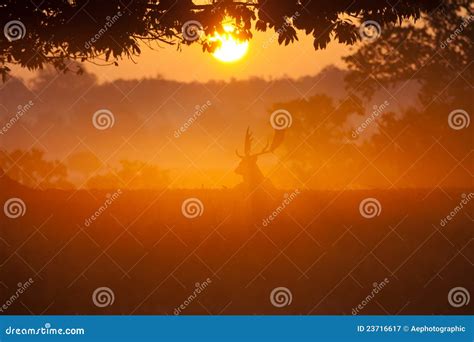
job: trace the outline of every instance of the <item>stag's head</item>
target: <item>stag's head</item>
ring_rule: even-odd
[[[252,153],[252,147],[253,137],[251,132],[249,128],[247,128],[244,143],[244,155],[240,154],[236,149],[236,154],[241,160],[238,166],[235,170],[236,173],[244,177],[244,182],[251,182],[260,180],[263,176],[257,165],[257,161],[258,157],[264,154],[271,153],[280,145],[283,140],[283,130],[276,130],[271,145],[269,140],[263,149],[255,153]]]

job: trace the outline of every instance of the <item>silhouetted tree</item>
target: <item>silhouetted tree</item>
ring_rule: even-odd
[[[235,35],[240,39],[251,39],[253,29],[265,31],[270,28],[277,33],[279,44],[287,44],[297,39],[296,29],[313,36],[315,49],[324,48],[332,38],[346,44],[354,44],[359,38],[358,29],[360,20],[376,20],[382,25],[394,23],[406,18],[417,19],[424,12],[428,12],[438,5],[437,1],[424,0],[398,1],[393,6],[384,1],[347,0],[337,1],[259,0],[254,2],[223,0],[197,5],[190,0],[170,1],[135,0],[126,2],[119,0],[45,0],[40,2],[15,0],[5,0],[0,3],[0,22],[6,33],[0,40],[0,71],[5,79],[9,71],[8,64],[20,65],[29,69],[42,68],[45,63],[51,64],[60,70],[68,70],[69,60],[91,61],[95,63],[116,64],[123,57],[131,58],[139,54],[141,43],[173,45],[188,44],[194,41],[201,43],[204,50],[213,51],[218,43],[211,43],[205,39],[194,39],[195,35],[201,36],[195,29],[201,30],[205,35],[223,31],[222,20],[227,17],[234,18],[236,27]],[[183,37],[183,31],[186,27],[193,38]],[[195,20],[200,24],[187,25]]]
[[[474,58],[474,47],[472,40],[474,36],[473,25],[474,20],[472,2],[468,0],[445,0],[436,10],[424,16],[422,21],[417,25],[410,23],[403,26],[389,26],[382,30],[379,38],[372,42],[364,45],[355,53],[345,58],[349,65],[351,72],[347,78],[349,85],[360,90],[366,95],[372,95],[380,86],[389,87],[395,84],[410,80],[416,81],[421,85],[420,98],[423,104],[427,105],[431,103],[452,103],[462,107],[472,104],[471,98],[474,79],[474,70],[471,65]]]
[[[67,179],[68,173],[67,168],[61,161],[49,161],[44,159],[44,152],[37,149],[33,149],[28,151],[16,150],[9,152],[0,150],[0,166],[6,174],[6,175],[24,185],[29,187],[43,189],[53,188],[62,189],[70,189],[74,187]]]
[[[317,95],[306,100],[298,100],[277,104],[275,108],[284,108],[292,114],[293,122],[286,132],[286,139],[283,145],[286,153],[276,153],[281,156],[283,164],[291,169],[289,176],[295,175],[306,187],[324,189],[351,187],[397,188],[404,187],[467,187],[472,185],[472,131],[467,127],[457,130],[453,128],[448,119],[450,106],[444,105],[421,111],[413,108],[399,113],[392,112],[389,107],[368,122],[366,110],[357,98],[349,98],[339,103],[324,95]],[[356,126],[360,126],[363,121],[367,123],[363,132],[354,138],[351,134]]]
[[[286,140],[282,147],[287,150],[282,156],[284,164],[289,165],[300,181],[304,182],[306,187],[325,188],[339,187],[345,184],[345,180],[354,175],[354,171],[364,165],[364,161],[357,157],[353,149],[347,147],[347,132],[344,128],[345,123],[350,115],[360,115],[364,114],[364,108],[358,97],[351,97],[339,102],[326,95],[316,95],[310,98],[275,104],[273,109],[283,108],[291,113],[292,119],[292,126],[286,130]]]
[[[447,0],[433,12],[424,16],[419,25],[390,26],[385,28],[378,39],[362,46],[353,54],[345,58],[351,70],[346,78],[349,88],[358,90],[363,96],[370,97],[383,87],[389,89],[398,89],[410,81],[414,81],[420,86],[418,95],[422,106],[417,108],[411,108],[396,116],[392,114],[384,115],[377,120],[379,132],[360,148],[369,156],[377,156],[377,151],[386,151],[377,157],[376,166],[391,179],[404,178],[399,181],[405,186],[465,186],[472,183],[470,172],[472,145],[472,128],[469,117],[473,110],[472,89],[474,78],[472,63],[474,52],[472,40],[474,19],[472,1],[464,0]]]
[[[454,187],[472,187],[472,159],[471,155],[473,143],[472,130],[468,127],[458,130],[452,128],[448,120],[449,106],[439,105],[426,110],[421,111],[414,109],[410,109],[403,112],[401,117],[396,118],[393,114],[384,115],[379,119],[380,131],[361,149],[370,157],[377,156],[375,163],[392,181],[400,179],[396,186],[423,187],[449,186]]]

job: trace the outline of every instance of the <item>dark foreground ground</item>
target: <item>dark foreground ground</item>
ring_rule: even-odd
[[[26,206],[25,215],[12,220],[1,213],[0,266],[0,304],[5,303],[2,314],[174,314],[177,309],[184,314],[352,314],[356,307],[359,314],[468,314],[473,312],[473,300],[457,308],[449,303],[448,294],[454,287],[462,287],[474,295],[473,201],[463,206],[445,226],[439,222],[459,204],[466,190],[423,190],[302,192],[266,227],[261,221],[282,203],[284,193],[275,194],[274,199],[252,210],[231,190],[159,191],[125,191],[93,222],[86,227],[85,220],[104,204],[107,192],[32,191],[3,179],[0,203],[14,197],[22,198]],[[198,197],[204,205],[203,215],[193,219],[183,217],[181,203],[189,197]],[[359,214],[359,202],[368,197],[376,198],[381,204],[380,215],[370,219]],[[93,292],[100,287],[109,287],[114,300],[105,300],[107,307],[94,305]],[[281,296],[284,306],[274,306],[270,298],[272,291],[279,287],[286,287],[292,295]],[[17,291],[30,277],[33,282],[21,294]]]

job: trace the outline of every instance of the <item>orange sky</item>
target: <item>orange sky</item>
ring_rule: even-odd
[[[166,79],[188,82],[194,81],[203,82],[210,80],[246,79],[251,77],[278,78],[285,76],[293,78],[316,74],[325,67],[332,64],[341,67],[345,66],[340,58],[349,53],[349,47],[332,41],[326,50],[315,51],[313,47],[313,40],[311,36],[307,36],[300,32],[299,37],[300,41],[283,47],[278,45],[272,30],[266,32],[255,32],[254,37],[250,42],[249,50],[246,56],[240,61],[230,64],[219,62],[210,54],[202,52],[201,46],[197,44],[183,47],[182,51],[177,51],[175,47],[164,47],[152,50],[143,45],[141,57],[135,58],[135,63],[129,60],[121,61],[119,67],[110,66],[106,67],[86,63],[87,69],[95,73],[101,82],[119,79],[139,79],[145,77],[153,77],[160,75]],[[14,67],[14,75],[31,79],[35,74]]]
[[[278,45],[277,38],[272,30],[267,32],[255,32],[254,37],[250,42],[248,52],[243,59],[234,63],[223,63],[214,58],[211,54],[202,52],[201,45],[183,46],[182,51],[177,51],[175,47],[167,46],[156,50],[152,50],[146,46],[142,46],[142,54],[133,61],[127,60],[121,61],[118,67],[112,66],[99,66],[89,63],[85,64],[88,71],[94,73],[101,83],[121,79],[138,79],[155,77],[160,75],[165,79],[187,82],[205,82],[211,80],[247,79],[253,77],[261,77],[267,79],[274,79],[287,76],[294,79],[318,74],[321,70],[330,65],[344,67],[341,57],[350,53],[349,48],[334,42],[330,43],[326,50],[314,51],[312,37],[300,33],[298,42],[285,46]],[[194,187],[198,186],[217,187],[224,184],[232,186],[240,182],[240,178],[233,171],[238,161],[233,152],[229,153],[220,146],[213,146],[202,156],[197,157],[196,166],[179,172],[179,182],[174,186],[183,187]],[[167,161],[174,160],[181,154],[179,150],[174,149],[173,145],[161,152],[159,164],[163,167],[167,167]],[[275,157],[269,156],[261,160],[262,169],[266,172],[278,161]],[[227,155],[228,163],[221,169],[215,169],[215,155]],[[36,74],[15,67],[12,74],[32,80]],[[242,144],[243,130],[236,133],[237,138],[231,140],[229,152]],[[186,138],[181,138],[178,143],[173,140],[174,145],[186,143]],[[150,142],[145,140],[145,146],[141,151],[149,150]],[[267,139],[268,132],[264,132],[258,139]],[[214,168],[204,167],[212,161]],[[194,134],[202,133],[196,126]],[[128,154],[137,157],[135,152],[131,150]],[[183,109],[185,115],[189,115],[189,109]],[[196,139],[191,131],[189,139]],[[221,165],[225,158],[220,156],[219,160]],[[185,159],[181,163],[186,165],[190,161]],[[121,152],[126,153],[127,145]],[[170,158],[165,157],[167,153],[171,154]]]

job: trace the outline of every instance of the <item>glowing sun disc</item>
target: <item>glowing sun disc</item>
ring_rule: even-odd
[[[248,50],[249,45],[248,41],[240,41],[236,39],[231,35],[235,28],[230,25],[224,25],[225,33],[221,35],[216,32],[214,36],[210,40],[219,42],[220,46],[214,51],[213,56],[220,61],[227,63],[234,62],[244,57]]]

